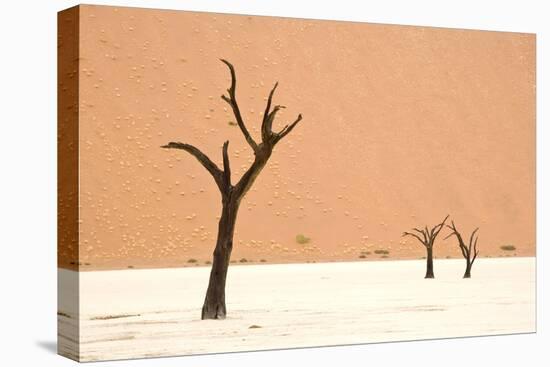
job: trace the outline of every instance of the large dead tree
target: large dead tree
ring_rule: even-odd
[[[217,240],[213,255],[213,259],[207,292],[202,310],[202,319],[224,319],[226,315],[225,290],[227,273],[233,246],[233,240],[237,214],[241,201],[252,185],[268,161],[276,144],[293,130],[302,119],[301,113],[292,123],[287,125],[278,132],[272,130],[276,114],[285,106],[277,105],[272,106],[272,98],[279,83],[276,83],[269,94],[261,124],[261,142],[257,143],[248,131],[240,111],[236,96],[236,77],[233,65],[224,59],[220,60],[228,67],[231,75],[231,84],[226,94],[220,97],[231,107],[239,128],[253,151],[255,156],[254,161],[236,184],[232,184],[231,179],[230,161],[228,155],[228,140],[223,145],[222,151],[223,159],[223,169],[219,168],[210,158],[197,148],[189,144],[178,142],[171,142],[161,147],[163,148],[183,150],[195,157],[212,176],[220,191],[222,202],[222,212],[219,220]]]
[[[453,220],[450,225],[446,225],[452,231],[445,239],[449,238],[454,235],[457,239],[461,252],[466,261],[466,269],[463,278],[471,278],[471,269],[475,260],[478,256],[477,241],[478,239],[477,232],[479,228],[477,228],[471,233],[468,246],[467,247],[460,233],[457,229]]]
[[[427,253],[427,266],[425,278],[434,278],[433,263],[433,248],[437,237],[440,232],[445,225],[446,221],[449,216],[447,215],[443,221],[430,229],[426,225],[424,229],[414,228],[413,227],[412,232],[403,232],[403,236],[411,236],[415,238],[419,241],[425,246]]]

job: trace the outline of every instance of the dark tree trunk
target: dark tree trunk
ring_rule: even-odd
[[[466,259],[466,261],[467,263],[465,272],[463,278],[471,278],[471,270],[472,264],[469,259]]]
[[[425,278],[434,278],[433,263],[433,249],[430,247],[428,247],[427,250],[427,266]]]
[[[226,315],[225,292],[226,281],[230,258],[233,246],[233,239],[239,202],[240,201],[228,199],[223,202],[222,214],[219,221],[218,236],[216,246],[213,255],[213,260],[208,287],[202,310],[202,319],[225,319]]]

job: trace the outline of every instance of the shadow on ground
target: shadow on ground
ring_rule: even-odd
[[[55,341],[36,341],[36,345],[51,353],[57,354],[57,342]]]

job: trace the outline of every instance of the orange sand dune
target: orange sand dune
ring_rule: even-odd
[[[78,239],[73,235],[60,235],[59,266],[83,270],[137,267],[165,267],[204,264],[211,259],[221,205],[218,191],[210,175],[188,153],[159,148],[172,140],[195,144],[221,165],[221,146],[228,138],[234,183],[251,162],[253,156],[225,103],[219,98],[229,85],[229,73],[219,58],[231,60],[237,71],[237,96],[249,130],[257,137],[267,94],[276,81],[280,82],[274,102],[287,106],[276,122],[279,129],[301,112],[305,119],[279,146],[240,208],[233,255],[235,262],[294,262],[418,258],[425,254],[422,245],[400,235],[410,227],[436,223],[449,213],[466,235],[478,225],[481,256],[532,256],[535,252],[535,35],[526,34],[416,27],[93,6],[80,6],[80,45],[77,64],[80,95],[78,144],[80,175]],[[443,231],[435,251],[437,257],[461,257],[454,238],[443,240],[447,233]],[[301,245],[295,240],[300,233],[311,240]],[[515,251],[502,251],[502,245],[514,245]],[[387,256],[375,250],[388,250]]]

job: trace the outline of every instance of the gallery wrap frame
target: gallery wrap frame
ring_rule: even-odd
[[[67,59],[67,54],[60,54],[59,61],[59,73],[60,79],[67,75],[69,80],[70,81],[60,84],[60,89],[67,88],[68,93],[62,94],[59,100],[59,115],[60,121],[59,125],[60,131],[59,133],[60,137],[60,141],[58,154],[59,160],[59,186],[60,190],[59,197],[61,201],[59,204],[59,232],[58,236],[61,246],[60,264],[64,269],[60,271],[60,277],[59,275],[60,285],[59,290],[60,304],[63,305],[63,309],[59,310],[58,317],[61,323],[65,325],[70,324],[72,329],[69,334],[74,335],[78,335],[78,338],[82,338],[81,333],[81,328],[85,331],[85,323],[89,323],[91,321],[104,321],[111,324],[114,324],[114,320],[118,320],[136,317],[137,318],[141,318],[143,314],[138,312],[134,314],[130,313],[110,314],[105,315],[101,314],[97,315],[93,313],[87,313],[85,319],[81,317],[82,309],[82,299],[86,299],[87,297],[83,295],[83,289],[80,284],[86,284],[92,287],[94,286],[84,280],[85,276],[81,276],[80,271],[84,274],[88,273],[85,269],[86,266],[93,266],[94,262],[89,262],[93,265],[87,265],[87,258],[84,254],[85,247],[84,242],[81,242],[81,228],[80,224],[87,223],[87,217],[83,217],[80,205],[75,205],[76,201],[80,203],[85,194],[80,190],[81,186],[81,181],[83,177],[81,174],[83,170],[86,172],[86,166],[81,166],[81,156],[80,154],[82,147],[93,146],[94,142],[90,145],[85,137],[88,136],[79,129],[83,126],[81,120],[83,117],[82,110],[86,111],[86,109],[90,110],[97,106],[92,102],[88,101],[88,105],[86,105],[86,92],[80,83],[88,77],[93,77],[94,71],[86,68],[86,71],[79,63],[74,74],[74,60],[86,60],[85,57],[81,59],[81,45],[80,41],[81,37],[87,37],[82,35],[81,27],[76,27],[77,23],[79,26],[82,13],[79,12],[84,8],[88,12],[87,6],[81,6],[68,12],[77,12],[76,16],[74,13],[70,14],[66,12],[60,14],[60,30],[62,33],[64,29],[62,25],[67,26],[67,23],[71,23],[70,30],[67,35],[62,36],[64,46],[65,45],[69,44],[73,47],[69,47],[67,51],[70,56]],[[84,340],[86,336],[82,339],[76,339],[79,340],[83,340],[75,343],[67,343],[68,338],[66,338],[67,335],[62,332],[61,335],[63,340],[59,340],[60,350],[61,354],[79,360],[95,360],[93,355],[87,354],[81,351],[80,344],[87,344]],[[451,222],[446,223],[455,217],[452,213],[450,219],[444,218],[447,213],[443,213],[442,218],[434,218],[430,217],[431,223],[430,227],[426,229],[428,238],[436,232],[439,233],[447,224],[451,225]],[[518,256],[525,256],[534,255],[534,241],[533,243],[517,247],[512,245],[505,244],[501,244],[496,247],[499,248],[503,251],[526,251]],[[528,183],[532,185],[527,197],[534,207],[534,159],[530,159],[534,156],[534,144],[532,152],[527,147],[526,160],[530,164],[529,168],[533,169],[531,179]],[[274,265],[261,265],[261,259],[256,261],[257,265],[241,265],[243,268],[236,268],[238,273],[243,273],[243,277],[247,277],[246,272],[253,271],[254,267],[272,269]],[[367,248],[357,251],[357,259],[363,259],[359,256],[367,256],[377,251],[388,251],[387,247],[381,248],[377,248],[381,246],[375,246],[371,251]],[[126,268],[132,267],[143,268],[145,270],[137,270],[134,272],[131,270],[125,270],[126,272],[130,272],[142,274],[145,274],[147,269],[158,267],[158,265],[152,265],[149,263],[145,262],[137,266],[131,265],[126,265]],[[294,240],[299,245],[308,244],[310,239],[307,234],[297,233],[295,238],[287,239],[288,242]],[[104,265],[106,266],[101,265],[97,270],[103,272],[101,273],[104,277],[110,271],[117,271],[114,269],[121,269],[121,265],[114,264]],[[528,117],[529,125],[533,127],[532,131],[528,129],[527,130],[525,138],[527,143],[534,141],[534,117],[530,119]],[[533,316],[526,321],[529,326],[525,329],[520,329],[519,332],[527,332],[534,331],[534,308],[530,308],[531,316]],[[120,356],[118,355],[110,355],[103,357],[96,357],[102,359],[106,358],[111,359],[139,357],[145,356],[148,352],[144,354],[138,353],[134,355],[124,354]],[[528,96],[526,100],[527,110],[534,114],[534,94]],[[164,145],[168,148],[179,149],[189,152],[190,149],[182,146],[172,145],[173,144],[180,144],[176,141],[172,142],[166,141]],[[183,259],[181,257],[175,264],[171,263],[168,265],[170,268],[178,266],[177,263],[184,265],[194,264],[197,262],[188,262],[194,258]],[[251,332],[258,331],[258,329],[265,329],[264,325],[259,325],[251,322],[246,332]],[[113,98],[115,101],[118,96],[117,94],[123,94],[118,92],[123,88],[115,87],[114,88],[111,96],[102,102],[111,103],[109,98]],[[291,120],[288,126],[294,128],[294,126],[298,129],[303,125],[305,121],[301,123],[301,119],[296,118],[295,120]],[[201,354],[201,352],[183,352],[173,351],[175,352],[168,351],[167,354],[157,354],[156,356],[172,355],[172,353],[177,355],[184,354]],[[207,351],[208,352],[226,352],[244,350],[255,350],[254,346],[252,349],[226,349]],[[298,260],[293,261],[287,259],[281,262],[286,262],[302,264],[308,262],[303,258],[298,258]],[[535,228],[534,225],[534,211],[532,220],[529,225],[530,225],[529,235],[533,237]],[[228,91],[227,99],[230,107],[235,105],[230,91]],[[534,259],[525,261],[527,262],[519,267],[526,266],[529,268],[534,265]],[[204,273],[203,269],[192,269],[200,278],[200,276],[204,277]],[[469,247],[468,244],[474,245],[475,241],[474,239],[468,243],[466,240],[466,247],[469,251],[473,248],[475,254],[475,246]],[[437,307],[428,307],[427,309],[423,309],[422,312],[438,311]],[[356,263],[341,263],[344,264],[350,264],[346,266],[358,266],[364,263],[360,260]],[[296,346],[314,346],[331,345],[329,344],[317,344],[316,343],[303,345],[299,344]],[[529,293],[526,299],[532,302],[534,301],[534,294]],[[76,245],[71,246],[67,246],[67,241],[70,242],[76,237]],[[240,260],[237,259],[241,264],[250,262],[244,256]],[[115,56],[115,59],[112,58],[112,54],[109,55],[105,54],[105,57],[114,60],[120,60],[119,56]],[[389,255],[394,250],[389,250],[388,253],[379,252],[380,257]],[[237,73],[236,80],[241,74],[238,65],[235,64],[235,69],[237,69]],[[272,131],[275,134],[285,132],[285,128],[282,124],[282,130]],[[182,155],[181,160],[191,160],[192,157]],[[236,126],[242,130],[239,120],[231,126]],[[515,248],[511,250],[502,249],[503,246],[511,246]],[[74,17],[72,22],[63,18],[63,16]],[[226,63],[230,71],[233,69],[233,63]],[[349,258],[337,258],[336,261],[346,260],[347,261],[352,260]],[[134,338],[139,338],[137,335],[127,335],[130,340]],[[335,344],[355,344],[343,341],[337,342]],[[202,187],[197,189],[197,195],[202,192],[201,190],[207,191]],[[262,96],[266,94],[265,91],[269,92],[269,88],[264,91],[265,87],[260,94]],[[432,337],[441,337],[452,336],[454,335],[435,335]],[[430,247],[430,241],[427,239],[427,244],[423,244],[426,248]],[[533,275],[531,271],[527,271],[527,276],[529,277]],[[416,263],[410,262],[406,266],[412,265],[416,267]],[[161,81],[158,85],[162,91],[163,85]],[[408,228],[403,228],[402,231],[409,233]],[[311,264],[308,266],[314,268],[320,266]],[[283,348],[294,347],[291,345],[284,345]],[[222,162],[217,164],[225,167],[225,163]],[[185,63],[189,61],[187,60],[183,61],[179,59],[177,61]],[[206,118],[207,114],[202,116],[208,120],[212,119],[210,117]],[[292,125],[297,121],[302,125]],[[201,161],[196,154],[192,153],[191,154]],[[473,227],[465,238],[467,238],[473,230]],[[157,11],[163,14],[170,11]],[[339,273],[341,270],[335,268],[335,272]],[[426,275],[427,278],[431,278],[428,271]],[[107,43],[110,41],[104,42],[100,39],[99,43]],[[379,267],[382,262],[379,262],[375,264]],[[300,268],[295,268],[299,273],[301,273]],[[302,20],[305,22],[314,22],[316,21]],[[285,268],[292,267],[291,265],[285,265]],[[525,280],[526,284],[530,284],[529,280]],[[127,8],[121,8],[123,13]],[[286,113],[285,112],[285,117],[291,118]],[[215,313],[216,319],[220,314]],[[428,258],[431,257],[430,252],[428,252]],[[367,342],[370,340],[360,341],[356,342]],[[223,18],[225,15],[216,15]],[[300,20],[287,20],[290,22]],[[103,284],[109,284],[108,279],[106,283],[100,283]],[[410,340],[406,338],[397,340]],[[261,347],[255,347],[261,350],[261,349],[265,349]],[[90,180],[94,179],[92,175],[89,179]],[[224,322],[229,320],[219,321],[214,322]],[[148,10],[142,9],[138,11],[146,11]],[[534,39],[528,42],[534,43]],[[491,267],[491,265],[487,265],[487,269]],[[374,341],[386,341],[382,339]],[[206,98],[211,99],[208,94]],[[68,141],[63,139],[69,137]],[[327,262],[330,260],[326,260],[320,262]],[[476,32],[474,31],[463,31],[466,32]],[[132,67],[140,68],[137,65]],[[191,220],[194,218],[191,213]],[[179,137],[174,136],[174,140]],[[237,137],[232,137],[232,141]],[[341,200],[337,194],[337,199]],[[470,255],[466,258],[470,260]],[[521,288],[521,282],[518,286]],[[203,171],[197,170],[198,173]],[[95,9],[92,5],[91,9]],[[153,12],[156,10],[151,10],[149,11]],[[112,46],[116,48],[116,44]],[[68,61],[65,65],[64,61]],[[98,134],[102,134],[100,130]],[[171,155],[171,157],[175,157],[175,155]],[[179,162],[180,160],[173,158]],[[211,185],[215,187],[213,182]],[[106,200],[110,200],[107,196]],[[381,227],[385,227],[382,223]],[[350,246],[342,246],[346,248]],[[239,261],[244,259],[247,261]],[[204,318],[204,310],[202,315]],[[149,322],[153,320],[145,320]],[[204,321],[208,323],[212,321]],[[274,348],[264,348],[266,349],[272,349]],[[132,12],[132,9],[127,11]],[[79,19],[76,22],[74,19]],[[397,27],[395,26],[387,26],[390,27]],[[304,112],[305,117],[307,118],[307,116]],[[116,120],[116,115],[113,119]],[[257,134],[255,139],[258,139]],[[338,267],[338,264],[333,265]],[[91,270],[89,273],[94,273]],[[85,15],[89,16],[91,13]],[[136,26],[132,32],[137,28]],[[223,87],[221,91],[223,94]],[[128,140],[134,140],[129,138],[128,138]],[[72,204],[67,205],[68,202]],[[274,261],[277,263],[281,261]],[[225,318],[225,311],[223,315]],[[422,232],[423,228],[419,231]],[[207,239],[205,241],[209,238],[206,234]],[[361,253],[362,250],[365,254]],[[208,16],[206,13],[204,16]],[[284,86],[282,84],[280,88]],[[200,90],[198,87],[196,90]],[[241,99],[245,99],[242,96]],[[213,149],[212,152],[216,152]],[[122,163],[121,166],[125,166]],[[455,226],[453,222],[452,226]],[[401,234],[400,230],[399,238]],[[367,252],[371,252],[367,255]],[[98,290],[94,290],[95,293]],[[264,18],[262,19],[268,21]],[[460,252],[458,254],[460,257]],[[202,260],[206,262],[207,260]]]

